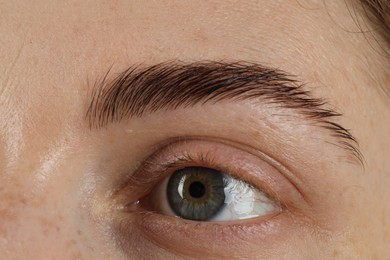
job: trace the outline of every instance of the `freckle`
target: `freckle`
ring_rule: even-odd
[[[0,237],[6,237],[7,235],[7,230],[4,228],[0,227]]]
[[[52,220],[48,219],[44,217],[41,217],[40,220],[39,220],[42,226],[42,231],[45,236],[48,236],[50,231],[56,231],[57,233],[61,230],[59,225],[57,225],[57,223]]]
[[[5,221],[10,220],[12,220],[15,216],[16,215],[9,210],[5,209],[0,209],[0,218],[2,221],[7,220]]]
[[[71,247],[75,245],[76,243],[77,242],[73,239],[70,240],[69,239],[66,243],[66,246],[69,247]]]
[[[11,223],[13,223],[17,222],[17,217],[15,213],[8,209],[0,209],[0,237],[5,237],[9,229]]]
[[[335,257],[339,255],[339,252],[336,250],[334,250],[333,253],[333,257]]]
[[[40,221],[40,222],[43,226],[47,226],[48,224],[48,220],[46,218],[42,217],[41,217],[39,221]]]
[[[27,204],[27,200],[25,198],[21,198],[20,201],[21,204],[26,205]]]
[[[15,225],[18,221],[17,215],[13,212],[10,210],[6,208],[7,209],[0,209],[0,237],[5,237],[7,232],[10,228],[12,225],[10,224],[14,224]]]
[[[43,235],[46,237],[48,237],[49,231],[47,228],[44,228],[43,231]]]
[[[73,253],[71,258],[74,259],[80,259],[78,260],[84,259],[81,253],[82,252],[75,252]]]
[[[81,230],[77,230],[77,233],[80,237],[82,234]]]

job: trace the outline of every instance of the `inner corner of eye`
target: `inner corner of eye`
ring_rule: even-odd
[[[153,206],[152,210],[163,215],[169,215],[196,221],[229,221],[249,219],[266,216],[280,211],[280,207],[276,201],[272,199],[263,191],[242,180],[234,178],[227,174],[215,169],[204,167],[194,167],[193,166],[176,170],[154,189],[150,198]]]

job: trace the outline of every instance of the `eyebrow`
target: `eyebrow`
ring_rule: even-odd
[[[87,110],[86,117],[91,129],[99,129],[113,123],[118,123],[124,119],[139,117],[161,110],[171,110],[193,106],[197,104],[216,103],[227,100],[232,102],[250,99],[257,99],[286,108],[295,110],[300,114],[326,130],[338,140],[337,146],[344,148],[363,165],[363,156],[358,147],[357,141],[350,131],[334,121],[334,118],[341,116],[341,114],[325,107],[326,103],[323,99],[312,97],[310,92],[304,89],[304,85],[293,76],[279,69],[271,68],[254,63],[241,61],[235,62],[204,61],[200,62],[188,63],[177,61],[169,61],[149,66],[133,66],[121,73],[115,78],[109,81],[108,77],[110,70],[97,83],[93,89],[91,101]]]

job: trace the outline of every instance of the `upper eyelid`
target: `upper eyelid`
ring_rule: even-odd
[[[198,103],[217,102],[226,100],[235,101],[241,101],[247,99],[257,100],[261,98],[268,103],[276,103],[286,108],[292,109],[314,124],[326,129],[332,136],[336,137],[338,141],[337,145],[344,148],[348,153],[352,154],[356,161],[363,165],[364,158],[358,147],[357,139],[352,135],[348,129],[333,121],[333,117],[338,117],[342,115],[324,107],[325,103],[322,99],[314,98],[296,78],[283,71],[272,68],[268,68],[255,63],[243,62],[223,62],[209,61],[193,63],[183,63],[172,61],[142,68],[137,66],[129,68],[112,81],[108,80],[109,71],[94,89],[86,115],[91,128],[100,128],[106,126],[110,123],[119,122],[125,118],[138,117],[164,109],[168,110],[183,107],[193,106]]]
[[[133,172],[129,178],[126,178],[120,187],[114,194],[118,194],[119,190],[126,187],[135,187],[148,190],[165,178],[169,174],[183,167],[199,166],[212,168],[228,174],[232,177],[248,183],[251,185],[264,191],[277,202],[282,208],[286,208],[287,203],[281,200],[276,189],[273,185],[278,186],[281,182],[288,183],[292,190],[296,190],[295,194],[299,194],[300,202],[303,206],[309,204],[301,190],[297,182],[297,176],[293,175],[286,169],[275,164],[273,160],[269,160],[268,156],[264,157],[257,153],[253,153],[249,150],[220,140],[204,138],[193,137],[188,139],[174,138],[169,143],[165,143],[156,151],[145,159],[138,169]],[[238,151],[241,156],[240,163],[236,164],[230,163],[224,163],[226,157],[221,158],[221,153],[225,154],[227,150],[236,151],[235,159]],[[254,164],[254,160],[261,171],[255,173],[250,166]],[[210,144],[216,145],[217,149],[213,148],[209,151]],[[249,159],[247,163],[242,164],[241,160],[245,161]],[[191,148],[195,144],[197,145],[195,150]],[[277,174],[270,174],[270,172],[280,172]],[[272,186],[268,183],[272,179]],[[185,152],[188,148],[190,152]]]

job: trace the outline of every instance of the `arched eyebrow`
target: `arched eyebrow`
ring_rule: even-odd
[[[112,80],[108,81],[108,72],[94,89],[86,115],[91,129],[97,129],[134,117],[138,117],[161,110],[170,110],[193,106],[197,104],[216,103],[223,101],[261,100],[270,104],[276,104],[282,107],[295,110],[309,120],[326,129],[333,136],[337,138],[339,146],[343,147],[361,163],[364,161],[356,140],[348,130],[332,120],[342,114],[324,107],[326,103],[322,99],[312,97],[310,92],[304,89],[304,85],[293,76],[279,69],[265,67],[256,63],[244,62],[227,62],[207,61],[191,63],[185,63],[177,61],[169,61],[150,66],[138,66],[130,67]]]

